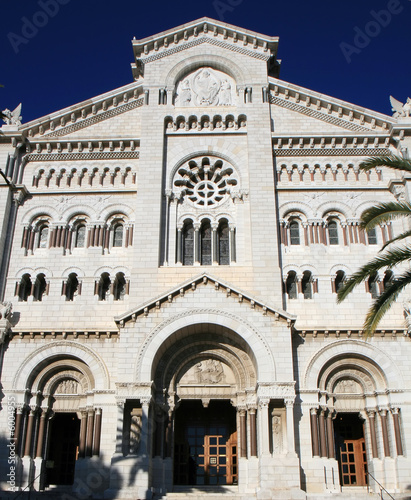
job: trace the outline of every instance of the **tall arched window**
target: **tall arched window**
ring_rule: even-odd
[[[331,220],[328,224],[328,234],[329,244],[332,245],[338,245],[339,243],[337,222],[335,220]]]
[[[42,299],[46,292],[47,286],[46,279],[45,281],[45,276],[42,272],[41,274],[37,275],[34,286],[33,295],[34,302],[35,301],[42,301]]]
[[[345,279],[345,275],[344,271],[340,270],[336,272],[335,282],[335,291],[337,294],[342,287],[344,283]]]
[[[124,274],[125,273],[119,272],[116,276],[113,289],[114,300],[123,300],[126,294],[126,282]]]
[[[183,265],[194,265],[194,229],[192,221],[187,221],[184,225],[182,235],[182,253],[183,253],[182,257],[182,261]]]
[[[73,245],[77,248],[82,248],[85,246],[85,242],[86,228],[85,224],[80,224],[76,227],[75,234],[75,245]]]
[[[110,289],[111,281],[108,273],[103,273],[100,278],[100,279],[98,283],[97,294],[98,292],[99,300],[102,301],[107,300],[110,292]]]
[[[38,242],[38,248],[45,248],[47,247],[49,230],[48,225],[44,224],[42,224],[39,229]]]
[[[200,231],[200,239],[201,243],[200,248],[201,252],[200,261],[201,265],[212,265],[212,231],[210,222],[207,220],[202,223]]]
[[[229,231],[229,226],[227,221],[223,221],[219,224],[218,231],[218,261],[220,265],[230,265],[230,250]]]
[[[287,276],[286,283],[286,292],[290,300],[291,299],[296,299],[297,297],[297,279],[295,271],[290,271]]]
[[[312,299],[312,275],[310,271],[305,271],[304,270],[301,284],[302,286],[302,290],[304,297],[304,299]]]
[[[379,295],[378,277],[377,273],[373,273],[375,274],[371,275],[367,282],[368,288],[369,293],[370,293],[372,298],[374,299],[378,297]]]
[[[113,229],[113,247],[122,247],[123,243],[123,233],[124,227],[123,229],[123,224],[119,223],[116,223]]]
[[[289,225],[290,243],[292,245],[300,245],[300,230],[298,221],[294,220],[292,221],[291,221]]]
[[[66,284],[65,291],[66,300],[69,301],[73,301],[76,295],[79,294],[79,284],[78,277],[76,273],[71,273],[68,277]]]
[[[19,301],[24,301],[25,303],[28,299],[28,298],[31,293],[31,288],[32,286],[31,279],[29,274],[24,274],[22,277],[18,286],[18,295]]]

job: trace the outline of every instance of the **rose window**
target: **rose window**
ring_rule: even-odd
[[[185,195],[190,202],[200,207],[213,207],[218,205],[226,200],[230,192],[231,188],[237,186],[238,182],[235,177],[233,168],[220,159],[214,160],[206,157],[199,160],[191,160],[179,168],[174,186],[179,189],[182,195]]]

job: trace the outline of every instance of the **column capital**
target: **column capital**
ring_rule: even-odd
[[[394,415],[398,415],[400,411],[401,410],[397,407],[393,407],[395,408],[391,408],[391,413]]]
[[[268,408],[270,401],[270,399],[266,398],[260,398],[258,404],[261,409],[264,408]]]
[[[313,415],[317,415],[318,409],[319,408],[313,407],[311,408],[310,409],[310,414]]]

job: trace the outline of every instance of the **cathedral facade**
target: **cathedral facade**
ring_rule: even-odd
[[[3,490],[56,491],[63,498],[178,498],[178,492],[197,490],[197,496],[224,493],[236,498],[302,499],[379,490],[379,484],[392,493],[404,494],[411,485],[411,391],[409,309],[406,297],[398,299],[372,338],[363,338],[362,325],[368,306],[398,271],[388,269],[360,286],[342,305],[336,305],[336,294],[344,279],[377,254],[383,243],[403,230],[401,220],[366,233],[359,225],[362,212],[379,201],[411,200],[411,179],[385,169],[365,173],[358,166],[369,156],[406,155],[411,143],[411,119],[405,107],[391,117],[285,82],[279,78],[278,39],[205,18],[141,40],[133,39],[133,83],[25,124],[10,112],[0,130],[0,152],[1,352],[0,471]]]

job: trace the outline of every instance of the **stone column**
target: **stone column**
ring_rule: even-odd
[[[329,410],[327,416],[326,422],[327,436],[328,454],[328,458],[334,458],[335,460],[335,450],[334,439],[333,424],[332,419],[333,421],[333,414],[331,410]]]
[[[140,449],[142,455],[148,455],[149,451],[149,435],[150,437],[149,428],[149,411],[150,407],[151,397],[146,397],[148,398],[141,399],[142,413],[141,434],[141,438]]]
[[[178,227],[177,228],[177,247],[176,258],[177,264],[182,264],[182,227],[180,226]]]
[[[29,412],[28,419],[27,429],[25,443],[24,452],[24,456],[32,457],[31,456],[31,448],[32,450],[31,444],[33,433],[33,428],[35,419],[36,409],[35,407],[31,407]]]
[[[23,416],[23,406],[19,405],[18,405],[16,409],[15,439],[16,453],[16,454],[20,456],[21,454],[20,448],[21,446],[21,440]]]
[[[236,227],[231,224],[229,226],[229,234],[230,254],[230,263],[235,263],[236,261],[236,249],[235,232],[235,228]]]
[[[81,413],[80,435],[79,450],[79,458],[84,458],[86,453],[86,445],[87,423],[87,411],[83,410]]]
[[[218,223],[213,223],[212,225],[211,223],[212,231],[212,263],[214,264],[218,264],[219,262],[218,247],[218,236],[217,232],[218,228]]]
[[[117,403],[117,421],[116,444],[116,449],[115,453],[118,454],[123,454],[123,439],[124,417],[124,410],[125,400],[118,400]]]
[[[259,433],[260,435],[260,440],[261,446],[260,450],[262,455],[270,455],[269,423],[268,410],[269,404],[269,400],[259,400],[260,431]]]
[[[372,448],[372,452],[373,458],[378,458],[378,451],[376,435],[375,424],[375,411],[367,411],[368,419],[369,419],[370,435]]]
[[[287,437],[287,454],[295,454],[294,426],[294,417],[293,413],[294,407],[294,399],[285,399],[286,413]]]
[[[201,245],[200,238],[200,224],[195,222],[194,227],[194,264],[200,264],[200,249]]]
[[[168,417],[165,436],[166,446],[166,457],[171,458],[172,454],[172,441],[173,427],[173,423],[174,413],[172,409],[170,409],[168,413]]]
[[[47,414],[48,410],[47,408],[43,408],[40,416],[39,429],[37,441],[36,456],[36,458],[43,458],[43,452],[45,440],[45,429],[47,421]]]
[[[246,417],[246,410],[244,409],[239,409],[240,425],[240,457],[243,458],[247,458],[247,438]]]
[[[99,456],[100,452],[101,431],[102,413],[102,409],[98,407],[95,411],[95,423],[93,444],[92,451],[92,456]]]
[[[257,446],[256,425],[256,408],[249,408],[248,412],[250,425],[250,456],[253,457],[257,457]]]
[[[324,410],[320,408],[320,412],[318,420],[319,420],[319,424],[320,444],[320,453],[321,457],[327,457],[327,445],[326,440],[325,423],[325,419]]]
[[[86,457],[91,457],[92,455],[93,436],[94,430],[94,410],[92,409],[88,409],[87,414],[87,428],[86,449]]]
[[[319,457],[320,455],[319,449],[318,432],[318,431],[317,408],[311,408],[310,412],[311,424],[311,428],[312,448],[312,452],[314,457]]]
[[[398,408],[394,408],[391,410],[392,412],[394,424],[395,438],[396,443],[397,455],[403,455],[403,450],[401,436],[400,428],[399,415],[399,410]]]
[[[387,410],[380,410],[380,414],[382,430],[383,437],[384,453],[385,457],[389,457],[391,456],[388,436],[387,421]]]
[[[165,196],[166,198],[166,207],[165,220],[164,235],[163,233],[164,241],[164,263],[163,261],[164,266],[167,266],[169,257],[168,256],[169,251],[168,247],[169,237],[169,217],[170,205],[170,201],[172,194],[171,190],[166,190]]]

